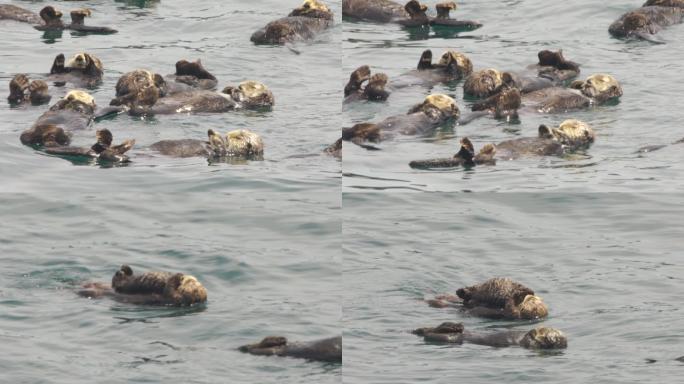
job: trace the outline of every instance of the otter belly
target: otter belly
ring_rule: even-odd
[[[210,152],[207,148],[206,142],[204,141],[192,139],[182,139],[180,140],[162,140],[151,145],[150,148],[166,156],[179,157],[179,158],[194,157],[210,157]]]
[[[411,18],[402,5],[396,2],[388,0],[343,0],[343,16],[354,18],[361,20],[380,22],[390,22],[396,19],[406,19]]]
[[[559,156],[563,154],[563,146],[559,143],[551,139],[535,138],[522,138],[518,139],[505,141],[496,146],[497,151],[495,157],[498,159],[509,160],[527,156]]]
[[[589,107],[592,103],[591,99],[583,95],[577,90],[556,87],[552,87],[524,94],[522,100],[524,105],[532,108],[538,112],[545,113],[556,113],[585,108]]]
[[[7,4],[0,4],[0,20],[5,19],[34,24],[43,24],[43,22],[39,15],[33,12],[13,5]]]
[[[329,362],[342,362],[342,336],[336,337],[303,343],[297,343],[287,344],[281,355],[306,359],[311,360]]]
[[[517,331],[504,331],[488,334],[481,334],[469,332],[464,332],[463,336],[463,340],[469,343],[494,347],[505,347],[519,345],[520,340],[525,336],[525,332]]]
[[[191,113],[216,113],[227,112],[236,109],[239,105],[227,95],[216,92],[197,90],[199,91],[180,92],[161,98],[147,111],[156,114]]]
[[[314,38],[316,34],[328,28],[332,25],[332,21],[326,19],[301,16],[289,16],[271,22],[261,29],[257,31],[251,36],[250,40],[256,44],[273,44],[280,45],[293,42],[309,40]]]
[[[432,133],[440,124],[434,122],[423,113],[420,112],[408,115],[402,115],[389,117],[377,124],[378,129],[384,132],[398,132],[405,135],[428,134]]]

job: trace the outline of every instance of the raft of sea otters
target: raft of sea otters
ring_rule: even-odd
[[[542,51],[538,53],[538,62],[516,72],[503,72],[493,68],[476,69],[466,54],[448,49],[435,63],[429,49],[420,56],[416,69],[390,81],[385,74],[371,73],[369,66],[362,66],[353,72],[344,90],[344,103],[387,100],[393,90],[414,85],[428,86],[462,80],[466,96],[478,99],[469,114],[462,115],[454,99],[444,94],[432,94],[408,109],[407,114],[389,117],[380,122],[359,124],[342,130],[342,138],[323,152],[340,157],[343,139],[370,149],[377,149],[373,144],[398,135],[426,135],[447,122],[466,123],[487,116],[508,119],[527,113],[566,113],[607,103],[620,97],[623,91],[618,81],[609,74],[593,74],[582,80],[573,80],[580,74],[580,66],[564,57],[561,51]],[[177,61],[175,73],[165,76],[143,69],[136,69],[124,74],[117,82],[114,97],[106,108],[98,108],[92,96],[80,88],[89,88],[101,83],[104,69],[102,62],[91,53],[76,53],[68,61],[62,53],[56,57],[49,72],[40,80],[18,73],[10,82],[9,103],[40,105],[50,103],[51,97],[47,81],[59,86],[74,86],[19,137],[22,143],[50,154],[93,158],[110,162],[128,162],[126,154],[136,143],[132,138],[115,146],[110,130],[97,130],[92,147],[70,147],[72,134],[88,129],[96,120],[115,114],[148,115],[182,113],[219,113],[245,109],[270,109],[274,104],[274,96],[266,86],[256,81],[247,81],[215,91],[219,81],[199,62]],[[432,168],[494,164],[497,159],[514,159],[521,156],[558,156],[590,146],[596,135],[588,123],[566,118],[557,127],[539,126],[538,136],[486,144],[477,152],[468,137],[460,139],[460,149],[454,158],[418,160],[409,163],[412,168]],[[180,306],[201,305],[207,301],[207,291],[195,277],[180,273],[154,272],[134,274],[131,267],[124,265],[114,275],[110,284],[98,282],[86,283],[77,294],[91,298],[105,297],[131,304]],[[434,307],[458,306],[469,315],[514,320],[541,320],[548,315],[547,307],[531,289],[506,278],[493,278],[481,284],[459,289],[455,295],[442,295],[427,302]],[[480,27],[480,22],[454,19],[449,13],[457,8],[453,1],[436,4],[436,16],[430,16],[426,6],[415,0],[402,5],[390,0],[343,0],[343,17],[379,23],[395,23],[408,27],[450,27],[468,30]],[[412,332],[429,342],[450,343],[472,343],[499,347],[515,345],[537,349],[566,348],[568,339],[561,331],[539,326],[527,332],[509,331],[483,334],[465,330],[461,323],[445,322],[435,327],[419,328]],[[209,130],[207,140],[194,139],[165,140],[150,145],[151,149],[165,155],[180,157],[200,156],[215,159],[234,157],[258,158],[262,156],[264,145],[259,135],[247,130],[236,130],[223,134]],[[311,39],[333,25],[333,12],[319,0],[307,0],[287,16],[271,22],[252,34],[250,40],[256,44],[283,45]],[[655,35],[662,28],[683,20],[684,0],[650,0],[642,7],[623,16],[608,28],[613,36],[661,42]],[[289,356],[328,362],[342,362],[341,336],[307,342],[290,342],[283,336],[270,336],[257,343],[239,347],[240,351],[257,355]],[[33,24],[39,30],[68,29],[84,33],[116,33],[112,28],[86,26],[83,19],[92,13],[87,8],[71,11],[71,24],[61,22],[62,13],[51,6],[44,7],[39,14],[11,5],[0,5],[0,18]]]

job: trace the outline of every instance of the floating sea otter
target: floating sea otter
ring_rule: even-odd
[[[58,85],[63,85],[68,82],[78,87],[92,88],[100,84],[102,80],[104,68],[100,60],[92,54],[86,53],[78,53],[67,62],[64,55],[60,54],[56,56],[47,79]]]
[[[188,306],[207,302],[207,291],[195,277],[180,273],[158,272],[148,272],[134,276],[132,268],[124,264],[115,274],[112,279],[111,285],[104,283],[87,283],[77,293],[81,296],[92,298],[109,297],[122,302],[135,304],[181,306]]]
[[[84,130],[89,126],[94,116],[96,107],[94,99],[87,92],[75,90],[70,92],[62,99],[57,102],[46,112],[42,114],[31,128],[23,132],[20,137],[22,144],[26,145],[52,147],[69,145],[70,141],[70,132],[76,130]]]
[[[7,99],[9,103],[14,105],[29,102],[33,105],[40,105],[50,102],[51,96],[48,91],[48,84],[42,80],[35,80],[31,81],[26,74],[17,74],[9,83],[10,93]]]
[[[459,116],[459,109],[455,102],[451,97],[441,94],[434,94],[426,97],[422,103],[416,105],[410,109],[406,115],[391,116],[378,123],[365,123],[357,124],[350,128],[343,129],[342,138],[346,141],[351,141],[357,144],[361,144],[365,141],[378,142],[386,139],[390,137],[395,133],[407,135],[428,134],[441,125],[449,121],[456,121]]]
[[[444,2],[436,4],[437,17],[430,19],[430,25],[437,26],[442,26],[455,27],[472,30],[472,29],[476,29],[482,26],[482,24],[476,21],[464,20],[460,20],[454,19],[450,17],[450,12],[457,9],[457,6],[455,2]]]
[[[427,87],[431,87],[440,83],[444,83],[461,80],[469,76],[473,70],[473,65],[469,58],[464,54],[456,51],[450,50],[443,53],[438,63],[432,63],[433,56],[432,51],[428,49],[422,53],[417,65],[417,68],[398,77],[390,83],[390,88],[401,88],[409,86],[419,85]]]
[[[563,121],[558,128],[550,128],[545,125],[539,126],[539,133],[537,137],[513,139],[504,141],[498,144],[487,144],[476,154],[473,146],[468,138],[462,138],[460,151],[451,158],[442,158],[410,161],[409,166],[416,169],[432,169],[465,166],[469,167],[484,164],[495,164],[497,160],[510,160],[526,156],[562,156],[588,147],[595,141],[595,134],[592,128],[586,123],[572,119]]]
[[[386,0],[343,0],[343,16],[353,18],[360,20],[387,23],[391,22],[400,24],[406,26],[416,26],[431,25],[455,27],[469,29],[474,29],[480,27],[480,23],[474,21],[458,20],[450,18],[450,11],[457,8],[455,2],[447,2],[436,4],[437,13],[437,17],[431,17],[426,14],[427,8],[428,7],[415,0],[408,1],[404,6],[394,1]]]
[[[645,6],[629,12],[623,15],[609,27],[609,33],[614,36],[620,38],[637,38],[656,43],[664,43],[654,36],[665,27],[682,22],[684,15],[684,10],[681,3],[677,1],[677,6]],[[648,1],[647,3],[663,3],[674,4],[674,2],[669,2]]]
[[[191,139],[171,140],[163,140],[152,144],[150,148],[164,155],[183,158],[188,157],[205,157],[212,161],[216,161],[227,158],[243,158],[253,160],[257,160],[262,159],[264,147],[262,138],[257,134],[245,129],[230,131],[224,137],[209,128],[207,141]]]
[[[371,72],[369,67],[365,65],[358,68],[351,74],[348,82],[344,89],[344,94],[345,98],[343,102],[348,103],[361,100],[376,101],[384,101],[389,97],[390,93],[384,89],[389,78],[383,73],[377,73],[371,76]]]
[[[265,355],[270,356],[274,355],[281,356],[286,356],[316,361],[342,363],[342,338],[341,336],[308,342],[300,342],[290,343],[285,337],[279,336],[271,336],[263,339],[260,343],[245,345],[238,348],[241,352],[257,355]]]
[[[181,113],[226,112],[239,109],[270,109],[274,102],[273,96],[270,90],[263,84],[255,81],[246,81],[241,83],[236,87],[230,86],[226,87],[220,92],[211,91],[201,88],[216,81],[208,78],[209,83],[198,81],[196,86],[188,86],[188,82],[178,82],[177,78],[188,78],[182,72],[175,74],[177,82],[167,82],[161,75],[145,70],[134,70],[123,75],[118,81],[116,87],[116,96],[109,104],[113,106],[120,106],[128,110],[130,114],[139,115],[168,114]]]
[[[463,324],[459,323],[446,322],[434,327],[419,328],[412,331],[413,334],[424,337],[425,341],[435,343],[453,343],[457,344],[468,343],[497,347],[520,346],[529,349],[562,349],[567,348],[567,337],[560,331],[553,328],[545,327],[538,327],[526,332],[512,330],[490,333],[477,333],[465,331]]]
[[[458,289],[456,293],[458,299],[452,295],[442,295],[427,302],[434,307],[446,307],[460,299],[465,310],[471,315],[490,318],[519,319],[538,319],[545,318],[548,314],[548,309],[540,297],[536,296],[531,289],[508,278],[493,278],[483,283]]]
[[[52,155],[73,157],[94,159],[101,162],[112,163],[125,163],[129,161],[129,157],[124,154],[131,149],[136,141],[132,139],[126,140],[122,143],[118,145],[112,145],[113,139],[112,133],[109,130],[105,129],[96,131],[96,143],[90,147],[56,146],[45,147],[44,152]]]
[[[12,5],[6,5],[4,4],[0,6],[0,19],[7,19],[34,24],[36,29],[43,31],[58,30],[72,30],[83,33],[111,34],[118,31],[105,27],[85,26],[84,22],[84,18],[91,15],[90,9],[77,9],[70,12],[72,22],[66,25],[61,21],[62,13],[51,6],[47,6],[42,9],[38,15],[31,11]]]
[[[301,6],[295,9],[286,17],[270,22],[264,27],[257,31],[251,36],[250,40],[256,44],[271,44],[282,45],[288,43],[313,39],[317,34],[333,25],[333,14],[327,6],[318,0],[305,0]]]

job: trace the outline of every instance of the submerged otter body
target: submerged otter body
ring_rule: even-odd
[[[83,289],[77,293],[82,296],[93,298],[107,296],[119,301],[136,304],[159,305],[186,306],[203,303],[207,300],[207,291],[195,277],[180,273],[158,272],[151,272],[135,275],[129,266],[124,265],[115,274],[112,279],[111,286],[101,283],[91,283],[84,285]]]
[[[459,116],[459,110],[456,104],[452,98],[448,96],[440,94],[436,94],[426,97],[423,103],[417,105],[410,109],[406,115],[391,116],[380,122],[375,124],[371,123],[365,123],[357,124],[350,128],[343,129],[342,139],[348,141],[352,141],[358,144],[364,141],[378,142],[388,138],[395,133],[407,135],[428,134],[441,125],[451,120],[457,120]]]
[[[104,68],[100,60],[93,55],[86,53],[80,53],[73,56],[70,60],[66,61],[64,54],[57,55],[54,60],[47,79],[58,85],[63,85],[68,82],[78,87],[88,88],[92,88],[100,84],[102,80]]]
[[[264,147],[261,137],[255,133],[247,130],[236,130],[228,132],[224,137],[210,129],[208,132],[208,140],[204,141],[194,139],[164,140],[154,143],[149,148],[163,155],[182,158],[191,157],[205,157],[211,160],[217,161],[225,158],[236,157],[244,158],[254,160],[262,160]]]
[[[620,38],[638,38],[658,43],[661,42],[653,38],[664,27],[683,22],[684,14],[684,9],[679,7],[665,6],[645,6],[623,15],[609,27],[609,33],[614,36]]]
[[[384,23],[392,22],[394,20],[409,19],[410,15],[404,8],[404,6],[394,1],[388,0],[343,0],[342,6],[343,16],[353,18],[360,20]]]
[[[246,345],[239,347],[239,351],[255,355],[268,355],[286,356],[316,361],[338,363],[342,363],[342,337],[340,336],[308,342],[289,342],[285,337],[277,336],[265,337],[260,343]]]
[[[419,328],[412,331],[412,333],[423,337],[427,342],[438,343],[452,343],[457,344],[468,343],[496,347],[518,346],[529,349],[562,349],[567,348],[567,338],[561,331],[547,327],[538,327],[528,331],[521,331],[511,330],[487,333],[477,333],[464,330],[463,324],[459,323],[445,322],[436,327]]]
[[[31,128],[23,132],[20,137],[21,143],[25,145],[53,147],[70,145],[70,131],[83,130],[89,127],[95,113],[96,106],[93,97],[82,91],[71,91],[62,99],[56,103],[46,112],[41,115]]]
[[[333,13],[323,4],[317,0],[305,0],[302,6],[293,10],[288,16],[271,22],[264,27],[257,31],[251,36],[250,40],[256,44],[270,44],[281,45],[298,41],[303,41],[312,39],[319,33],[333,25]]]
[[[34,12],[19,7],[14,5],[8,4],[0,4],[0,20],[4,19],[17,21],[22,22],[30,23],[35,25],[43,23],[43,21],[39,15]]]

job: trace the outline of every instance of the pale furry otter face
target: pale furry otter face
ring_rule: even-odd
[[[590,76],[584,81],[576,81],[572,83],[570,87],[581,91],[586,96],[594,99],[600,103],[604,102],[610,99],[622,96],[623,92],[619,83],[613,76],[606,74],[595,74]]]
[[[527,295],[522,302],[518,307],[520,313],[520,317],[524,319],[537,319],[544,318],[548,316],[548,310],[546,306],[540,297],[533,295]]]
[[[273,106],[274,102],[274,98],[272,92],[262,83],[255,81],[246,81],[239,84],[238,87],[226,87],[222,92],[231,96],[233,100],[243,105],[243,107],[255,109],[262,108],[269,108]]]
[[[176,305],[189,305],[206,302],[207,298],[207,291],[202,285],[194,276],[186,275],[178,273],[172,276],[167,283],[164,295],[172,299]]]
[[[332,13],[328,7],[320,1],[316,0],[305,0],[301,6],[295,9],[291,12],[289,16],[303,16],[317,18],[332,19]]]
[[[461,53],[456,51],[451,50],[444,53],[441,58],[439,64],[445,66],[449,72],[455,75],[457,81],[468,76],[472,73],[473,69],[472,63],[468,57]]]
[[[569,119],[562,122],[558,128],[553,128],[551,129],[544,125],[539,126],[539,136],[542,138],[551,138],[558,141],[563,144],[567,145],[578,146],[587,145],[594,142],[595,138],[595,134],[592,128],[584,122],[573,119]]]
[[[262,138],[257,134],[248,130],[236,130],[228,132],[224,137],[210,129],[208,132],[208,139],[210,147],[216,157],[231,156],[246,156],[263,155],[263,151],[264,147]]]
[[[503,77],[502,72],[491,68],[489,69],[481,70],[473,73],[467,77],[464,86],[464,90],[467,95],[477,97],[479,98],[491,96],[503,85]]]
[[[123,75],[118,81],[116,85],[116,98],[111,101],[110,105],[147,106],[151,106],[155,104],[160,97],[164,96],[166,89],[166,84],[163,78],[159,75],[146,70],[134,70]]]
[[[97,71],[101,73],[103,71],[103,67],[101,61],[96,57],[87,53],[80,53],[75,55],[66,63],[66,67],[70,68],[74,68],[78,69],[85,70],[92,68]]]
[[[95,101],[93,97],[85,91],[77,90],[72,90],[66,94],[63,98],[50,108],[51,111],[62,110],[70,110],[87,114],[92,114],[96,107]]]
[[[458,119],[460,112],[458,107],[452,97],[442,94],[433,94],[428,96],[424,99],[423,103],[415,105],[414,107],[410,109],[408,113],[411,114],[421,112],[428,116],[434,120]]]
[[[558,349],[567,348],[567,338],[561,331],[547,327],[538,327],[528,332],[523,338],[520,343],[521,346],[531,349]]]

